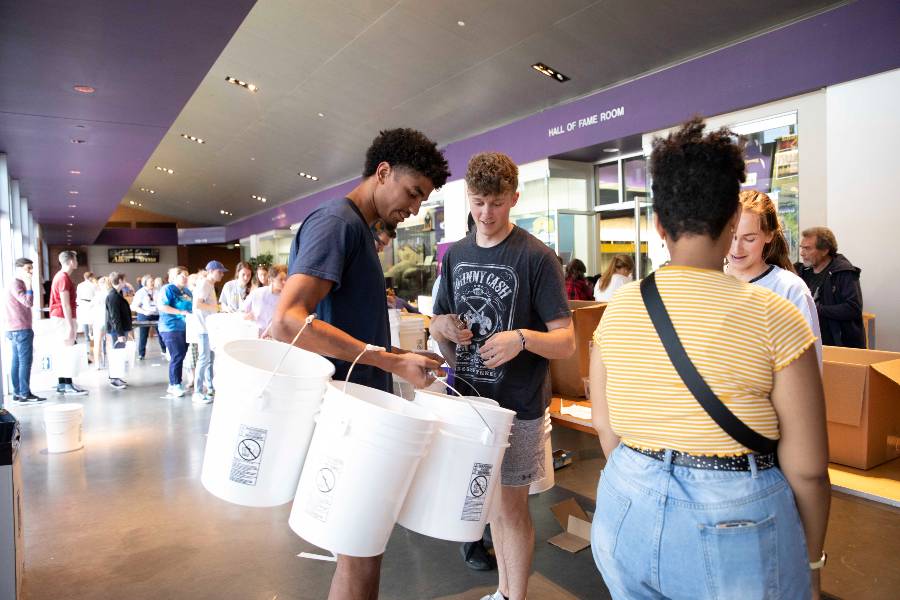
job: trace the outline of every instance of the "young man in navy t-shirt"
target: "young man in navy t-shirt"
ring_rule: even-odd
[[[418,387],[429,386],[441,364],[435,355],[393,352],[391,348],[384,279],[371,227],[379,219],[391,228],[418,211],[433,189],[442,187],[449,175],[447,162],[434,143],[418,131],[410,129],[396,129],[381,132],[367,151],[362,182],[345,197],[330,201],[307,217],[296,236],[291,253],[289,275],[274,315],[271,332],[275,339],[290,343],[311,313],[318,315],[296,342],[299,347],[331,358],[336,367],[335,380],[345,379],[350,364],[369,344],[384,347],[386,351],[365,353],[353,369],[350,381],[389,392],[393,390],[391,374],[397,374]],[[363,558],[340,555],[328,598],[345,600],[377,598],[382,556]]]

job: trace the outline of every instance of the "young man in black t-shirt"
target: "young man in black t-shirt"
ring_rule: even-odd
[[[442,187],[449,175],[447,162],[434,143],[419,132],[411,129],[381,131],[367,152],[362,182],[345,197],[327,203],[306,218],[296,236],[290,259],[289,277],[281,294],[272,323],[272,335],[276,339],[290,343],[312,312],[318,316],[296,342],[299,347],[329,357],[336,366],[335,379],[345,379],[351,362],[370,344],[385,347],[386,351],[365,353],[353,370],[349,381],[390,392],[392,388],[391,374],[399,375],[417,387],[424,387],[432,383],[441,363],[428,353],[397,353],[391,349],[384,280],[371,227],[379,219],[392,228],[412,214],[416,214],[433,189]],[[381,557],[351,557],[340,555],[329,595],[330,600],[370,600],[378,597]]]
[[[517,411],[510,442],[502,463],[500,494],[495,498],[491,530],[498,563],[499,587],[487,600],[525,599],[534,548],[534,530],[528,507],[529,483],[543,477],[545,434],[543,416],[550,399],[549,359],[569,357],[575,350],[574,334],[561,267],[554,253],[539,240],[511,222],[509,214],[518,199],[518,169],[508,156],[497,153],[482,153],[471,158],[466,175],[467,192],[476,230],[450,248],[442,263],[442,279],[430,331],[441,346],[443,354],[455,368],[456,377],[506,408]]]

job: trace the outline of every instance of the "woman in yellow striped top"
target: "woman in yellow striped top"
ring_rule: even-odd
[[[764,288],[747,284],[721,272],[741,210],[737,197],[745,171],[740,149],[726,130],[703,135],[704,123],[696,118],[668,138],[655,140],[651,163],[657,231],[667,242],[672,261],[655,274],[659,293],[685,351],[707,385],[736,417],[765,438],[779,439],[777,455],[757,455],[727,434],[705,411],[677,374],[643,304],[639,282],[628,284],[616,292],[597,330],[590,374],[593,421],[608,461],[599,484],[592,538],[594,557],[613,598],[818,598],[818,576],[830,497],[823,397],[812,332],[793,304]]]

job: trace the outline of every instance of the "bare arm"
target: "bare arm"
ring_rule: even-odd
[[[547,332],[523,329],[519,329],[526,340],[523,349],[522,340],[516,330],[500,332],[489,338],[479,351],[484,362],[484,366],[491,369],[496,368],[515,358],[521,351],[526,350],[548,359],[557,359],[570,357],[575,350],[574,327],[570,316],[546,322]]]
[[[591,352],[589,369],[590,391],[590,397],[592,412],[592,424],[598,434],[602,448],[606,457],[610,457],[613,451],[618,445],[620,440],[613,430],[610,423],[606,393],[606,379],[607,375],[598,344],[594,344]]]
[[[288,279],[282,292],[271,324],[271,334],[274,339],[290,343],[295,337],[307,318],[332,289],[333,282],[304,274],[295,274]],[[315,353],[351,362],[365,349],[366,343],[325,322],[316,320],[312,322],[296,342],[297,346]],[[413,353],[395,354],[389,350],[364,353],[358,363],[370,365],[403,377],[418,387],[425,387],[435,379],[427,371],[439,369],[440,363],[427,357]]]
[[[812,563],[820,559],[824,542],[830,505],[831,491],[827,467],[828,461],[828,448],[824,397],[817,359],[814,349],[810,347],[796,360],[776,374],[771,399],[779,420],[781,436],[778,448],[778,456],[781,469],[794,494],[806,537],[809,558]]]

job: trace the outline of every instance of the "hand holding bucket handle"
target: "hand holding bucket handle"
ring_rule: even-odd
[[[269,378],[256,397],[256,408],[261,411],[265,409],[268,403],[265,394],[283,363],[301,335],[304,331],[317,317],[316,313],[311,313],[305,319],[303,325],[295,336],[272,372]]]

